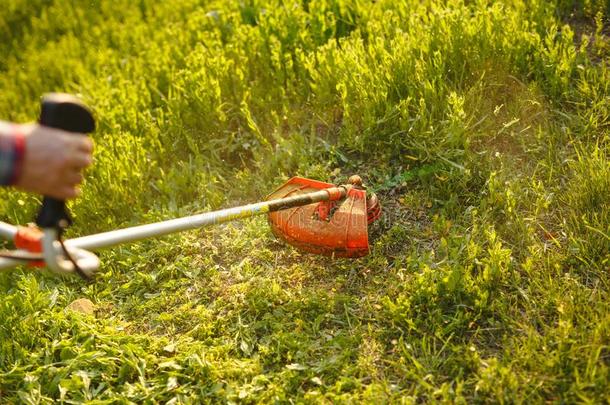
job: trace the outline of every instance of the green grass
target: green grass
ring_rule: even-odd
[[[0,118],[17,121],[35,120],[41,94],[55,90],[79,94],[97,112],[96,164],[88,173],[82,197],[71,204],[75,219],[70,235],[80,235],[259,200],[293,174],[337,183],[358,172],[380,196],[385,216],[371,228],[372,252],[367,258],[352,261],[332,260],[301,253],[273,238],[263,218],[142,242],[101,253],[103,267],[93,285],[22,269],[0,275],[0,403],[104,403],[295,402],[602,403],[610,400],[610,8],[606,1],[376,1],[315,0],[292,3],[256,0],[233,2],[197,0],[155,1],[8,0],[0,17]],[[15,223],[31,222],[40,198],[3,189],[0,193],[1,219]],[[64,310],[71,301],[85,296],[97,305],[94,317]]]

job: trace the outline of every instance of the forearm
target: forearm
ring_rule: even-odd
[[[24,155],[25,141],[23,135],[20,131],[18,126],[5,122],[0,121],[0,185],[4,186],[14,184],[17,180],[19,176]]]

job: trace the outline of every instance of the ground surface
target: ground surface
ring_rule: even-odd
[[[0,118],[17,121],[35,120],[40,95],[51,90],[78,93],[97,111],[96,166],[88,173],[83,196],[72,205],[76,224],[70,234],[79,235],[258,200],[296,173],[326,181],[342,181],[359,172],[383,200],[384,218],[372,228],[372,254],[357,261],[334,261],[297,252],[272,238],[264,217],[126,246],[101,254],[104,265],[95,284],[21,270],[0,275],[0,403],[226,402],[605,402],[610,392],[610,89],[608,7],[606,1],[376,1],[316,0],[297,2],[175,0],[105,1],[8,0],[0,16]],[[37,208],[37,197],[0,191],[1,218],[17,224],[31,221]],[[83,313],[66,308],[79,297],[91,300],[95,307]]]

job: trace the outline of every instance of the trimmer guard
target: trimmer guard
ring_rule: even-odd
[[[345,199],[332,202],[326,201],[269,213],[268,218],[273,232],[277,237],[298,248],[313,253],[337,257],[359,257],[367,255],[369,251],[368,236],[367,207],[366,191],[350,188]],[[266,198],[269,200],[283,198],[334,187],[336,185],[294,176],[282,186]]]

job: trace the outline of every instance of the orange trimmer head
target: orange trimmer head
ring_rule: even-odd
[[[268,201],[308,195],[325,190],[329,193],[329,199],[306,205],[270,212],[268,218],[273,232],[277,237],[298,248],[313,253],[337,257],[345,257],[354,258],[367,255],[369,251],[368,230],[368,225],[380,217],[381,209],[375,194],[368,195],[359,176],[351,176],[349,184],[340,186],[300,177],[293,177],[274,192],[267,197]]]

